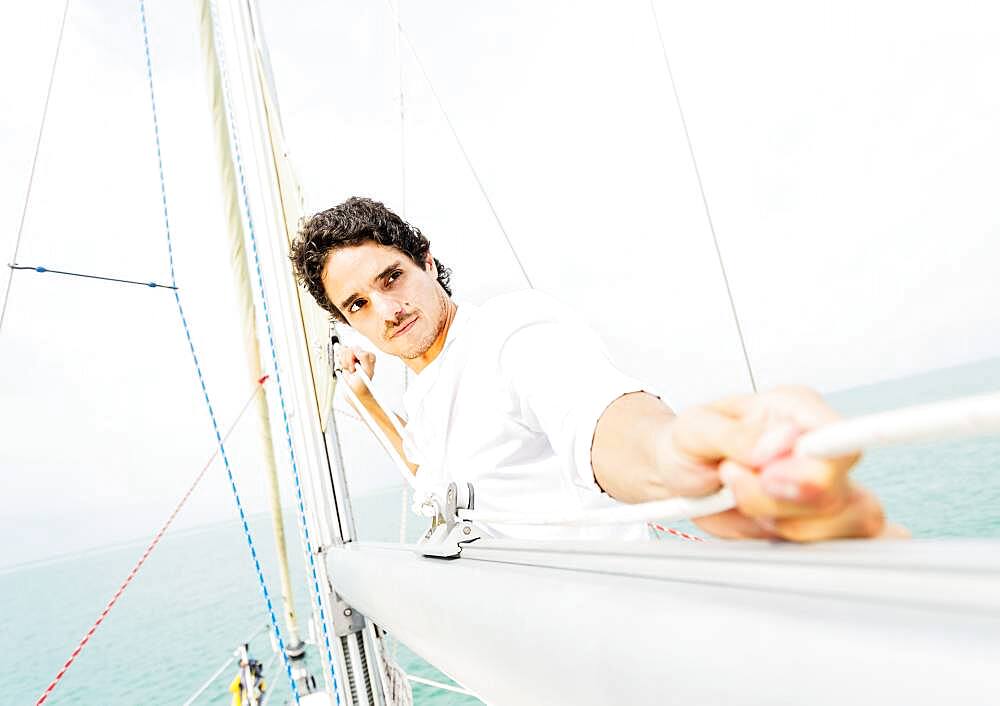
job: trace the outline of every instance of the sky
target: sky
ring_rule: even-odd
[[[713,238],[714,230],[756,379],[762,388],[795,381],[829,391],[1000,355],[996,263],[1000,261],[1000,83],[1000,9],[990,2],[923,3],[681,2],[401,2],[404,37],[398,49],[389,3],[259,3],[289,149],[310,213],[357,194],[378,197],[427,233],[437,257],[453,268],[456,298],[473,302],[526,285],[507,237],[533,283],[579,309],[602,335],[619,366],[646,381],[677,409],[750,387]],[[213,450],[213,436],[171,292],[17,272],[0,341],[2,520],[1,566],[146,535],[159,525]],[[72,0],[18,257],[20,263],[166,283],[169,273],[138,3]],[[169,212],[181,296],[218,418],[227,427],[250,394],[224,228],[203,64],[192,5],[152,0],[147,5]],[[0,124],[0,254],[12,257],[63,3],[45,1],[20,7],[18,21],[0,23],[0,59],[6,67]],[[256,421],[244,419],[230,442],[232,465],[250,512],[265,508]],[[392,471],[350,419],[344,419],[345,447],[361,490],[393,484]],[[217,465],[179,519],[180,527],[231,519],[236,511]],[[391,395],[401,387],[401,370],[385,361],[380,379]]]

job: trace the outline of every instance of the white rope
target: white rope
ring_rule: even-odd
[[[402,544],[406,543],[408,530],[408,519],[410,512],[410,505],[409,490],[405,485],[402,489],[400,511],[399,542]],[[404,393],[408,387],[409,368],[404,366]]]
[[[339,378],[346,393],[358,412],[375,435],[391,458],[405,481],[410,487],[415,487],[416,483],[414,475],[409,466],[399,454],[367,409],[361,402],[351,387],[341,375]],[[385,406],[383,402],[375,392],[371,381],[359,365],[355,371],[367,387],[403,440],[409,438],[389,407]],[[344,371],[336,371],[340,374]]]
[[[413,706],[414,702],[412,691],[412,687],[407,678],[408,676],[398,663],[399,640],[391,637],[386,633],[380,631],[380,637],[378,638],[379,650],[375,653],[379,668],[384,679],[384,692],[387,706]],[[392,653],[387,649],[390,641],[392,645]]]
[[[354,373],[360,378],[377,404],[382,408],[393,427],[402,439],[412,444],[412,440],[404,427],[381,395],[375,388],[371,379],[360,365],[356,365]],[[358,399],[349,385],[347,387],[354,402],[360,404]],[[334,346],[334,357],[336,358],[341,345],[337,342]]]
[[[916,406],[838,421],[806,434],[799,439],[795,448],[796,454],[821,458],[830,458],[859,452],[865,449],[896,444],[926,441],[937,441],[979,435],[1000,434],[1000,392],[987,395],[975,396]]]
[[[458,510],[460,519],[497,524],[586,526],[628,524],[654,520],[669,522],[715,514],[731,509],[735,506],[735,500],[729,488],[724,488],[715,494],[700,498],[677,497],[653,502],[629,504],[595,510],[559,515],[548,513],[485,512],[473,510]]]
[[[400,438],[410,444],[414,442],[407,431],[391,408],[376,390],[371,380],[363,369],[360,366],[356,368],[356,373],[364,383],[369,390],[375,400],[385,413],[393,427],[400,436]]]
[[[406,674],[406,678],[412,682],[426,685],[453,692],[478,698],[474,693],[466,689],[445,684],[428,679],[408,674]]]

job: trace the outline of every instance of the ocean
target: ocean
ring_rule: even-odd
[[[46,703],[56,705],[85,704],[107,706],[181,704],[229,657],[234,649],[268,623],[240,525],[232,522],[168,534]],[[0,639],[0,703],[32,704],[58,670],[133,565],[145,544],[146,540],[0,570],[0,594],[6,607]],[[1000,537],[1000,436],[879,450],[868,453],[853,473],[858,480],[878,492],[891,519],[908,527],[915,537]],[[852,415],[959,396],[1000,390],[1000,358],[834,393],[827,397],[837,410]],[[356,499],[356,515],[362,539],[398,539],[401,502],[398,493],[384,493]],[[272,592],[278,589],[269,519],[255,516],[250,524]],[[477,699],[414,684],[415,703],[435,706],[477,704]],[[396,656],[407,672],[449,683],[448,679],[400,644]],[[274,691],[268,703],[273,706],[291,701],[281,664],[274,664],[264,675]],[[228,685],[234,672],[229,668],[196,704],[230,704]],[[286,514],[293,579],[305,576],[300,553],[295,550],[295,517]],[[251,654],[266,664],[272,658],[268,637],[263,633],[251,641]],[[309,597],[303,588],[295,595],[299,616],[309,615]],[[410,535],[420,530],[415,517],[408,525]],[[319,674],[319,658],[311,656],[315,674]],[[688,523],[676,527],[694,532]]]

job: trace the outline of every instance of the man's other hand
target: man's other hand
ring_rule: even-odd
[[[359,348],[339,344],[334,345],[334,359],[335,369],[343,371],[343,375],[352,390],[361,401],[367,401],[371,397],[371,393],[357,372],[358,365],[371,380],[374,376],[375,358],[374,354]]]

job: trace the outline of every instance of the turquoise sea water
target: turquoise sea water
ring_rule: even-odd
[[[240,527],[234,522],[167,535],[47,703],[119,706],[138,704],[180,704],[197,689],[237,646],[267,622],[260,593]],[[146,542],[0,570],[0,595],[5,609],[0,634],[0,703],[31,704],[45,687],[133,565]],[[916,537],[1000,537],[1000,436],[982,439],[881,450],[868,454],[854,473],[859,480],[878,491],[891,519],[908,526]],[[835,407],[850,415],[957,396],[1000,390],[1000,358],[909,378],[844,391],[828,396]],[[391,539],[399,536],[399,496],[384,494],[357,500],[357,519],[363,539]],[[269,521],[262,516],[250,522],[272,590],[278,590]],[[417,685],[413,688],[417,704],[477,704],[474,699]],[[398,658],[408,672],[445,681],[445,677],[400,645]],[[289,699],[287,683],[277,664],[266,674],[275,691],[269,704],[277,706]],[[227,684],[233,675],[229,670],[197,703],[228,704]],[[254,639],[251,652],[266,664],[272,656],[266,635]],[[300,553],[290,550],[293,578],[304,576]],[[303,588],[296,596],[299,614],[308,616],[308,596]],[[296,522],[286,517],[291,532]],[[420,529],[411,521],[411,533]]]

